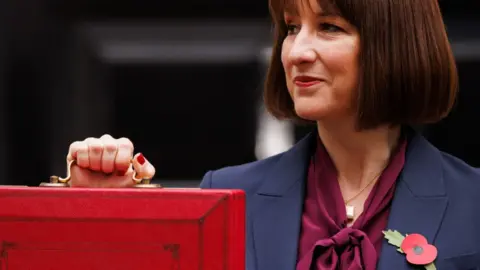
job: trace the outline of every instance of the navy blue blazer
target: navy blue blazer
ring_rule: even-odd
[[[439,253],[435,264],[438,270],[461,270],[480,269],[480,172],[458,159],[440,151],[419,134],[414,134],[407,148],[405,166],[397,182],[396,192],[393,201],[387,229],[397,230],[403,234],[420,233],[436,246]],[[298,143],[287,152],[262,160],[251,163],[208,172],[201,183],[200,188],[229,189],[240,189],[246,192],[247,203],[246,262],[247,270],[292,270],[296,269],[297,253],[307,168],[312,147],[317,135],[312,133]],[[382,270],[391,270],[422,269],[409,266],[404,255],[399,252],[385,241],[383,245],[377,269]]]

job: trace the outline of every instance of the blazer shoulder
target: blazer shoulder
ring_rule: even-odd
[[[459,188],[480,188],[480,169],[472,166],[468,164],[464,161],[450,154],[441,151],[443,162],[443,167],[444,177],[447,182],[447,186],[449,181],[454,181],[454,185]]]
[[[480,190],[480,170],[470,165],[458,158],[449,154],[442,152],[443,160],[443,177],[447,195],[449,199],[449,209],[455,209],[455,212],[461,213],[470,220],[478,226],[480,226],[480,209],[478,206],[478,194]],[[480,235],[477,236],[480,242]]]
[[[480,209],[478,205],[478,196],[480,189],[480,170],[470,165],[461,159],[449,154],[442,152],[443,182],[445,186],[445,190],[448,201],[448,205],[446,213],[444,217],[443,226],[443,231],[447,234],[456,233],[456,238],[466,243],[472,241],[471,246],[475,252],[477,252],[476,258],[480,259],[480,248],[476,248],[480,239],[480,234],[476,228],[480,228]]]
[[[280,154],[261,160],[234,166],[230,166],[215,170],[208,171],[203,178],[200,185],[200,188],[229,189],[235,189],[250,190],[259,186],[264,178],[266,173],[270,171],[278,161],[284,153],[280,153]]]

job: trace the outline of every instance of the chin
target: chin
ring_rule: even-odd
[[[312,121],[318,121],[325,117],[327,114],[328,116],[328,110],[317,105],[306,106],[304,106],[308,104],[297,104],[296,102],[295,107],[295,108],[296,115],[305,120]]]

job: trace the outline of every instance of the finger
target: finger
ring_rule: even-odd
[[[121,138],[117,140],[117,146],[118,148],[115,160],[115,169],[120,175],[125,174],[130,166],[134,148],[132,143],[129,139],[125,138]]]
[[[82,142],[76,141],[72,143],[71,143],[69,147],[69,150],[67,156],[67,161],[77,160],[77,154],[79,150],[81,143]]]
[[[76,161],[77,165],[82,168],[89,168],[90,164],[89,157],[88,148],[88,144],[84,141],[79,142],[75,143]]]
[[[101,140],[97,138],[88,138],[85,140],[88,146],[88,152],[90,165],[89,168],[94,171],[101,171],[101,160],[103,153],[103,144]]]
[[[100,140],[102,143],[103,147],[103,151],[101,159],[101,169],[103,172],[108,174],[113,172],[115,169],[115,159],[117,154],[118,148],[118,146],[116,140],[111,136],[107,134],[101,137]]]
[[[153,178],[156,172],[154,166],[146,159],[142,153],[137,153],[139,154],[136,154],[132,162],[134,170],[135,170],[137,174],[137,178],[140,178],[149,179]]]

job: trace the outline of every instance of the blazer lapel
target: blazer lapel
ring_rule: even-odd
[[[275,166],[272,171],[267,173],[265,182],[259,189],[252,202],[255,207],[253,215],[253,224],[254,244],[257,262],[256,270],[290,270],[295,269],[297,257],[297,246],[301,224],[301,217],[303,208],[304,188],[309,158],[315,142],[315,133],[312,133],[295,145],[293,148],[282,155]]]
[[[252,218],[253,244],[255,252],[257,270],[292,270],[296,267],[298,243],[301,226],[301,217],[303,208],[304,188],[309,160],[316,138],[317,133],[313,132],[280,157],[276,165],[271,172],[266,173],[267,178],[252,199],[250,204],[254,205]],[[409,143],[406,155],[406,163],[398,181],[389,219],[387,229],[397,230],[403,234],[419,233],[425,236],[429,242],[435,244],[435,238],[441,224],[447,205],[447,198],[443,179],[442,160],[441,153],[420,135],[415,134]],[[405,255],[398,252],[395,248],[384,241],[377,269],[382,270],[394,270],[413,269],[406,261]]]
[[[398,181],[395,196],[393,200],[387,229],[396,230],[403,234],[419,233],[427,238],[429,243],[435,243],[435,238],[441,224],[447,204],[447,198],[443,178],[442,160],[441,153],[420,135],[415,135],[409,143],[406,155],[406,162],[402,173]],[[401,254],[385,240],[378,265],[378,270],[389,270],[414,269],[407,262],[404,254]]]

